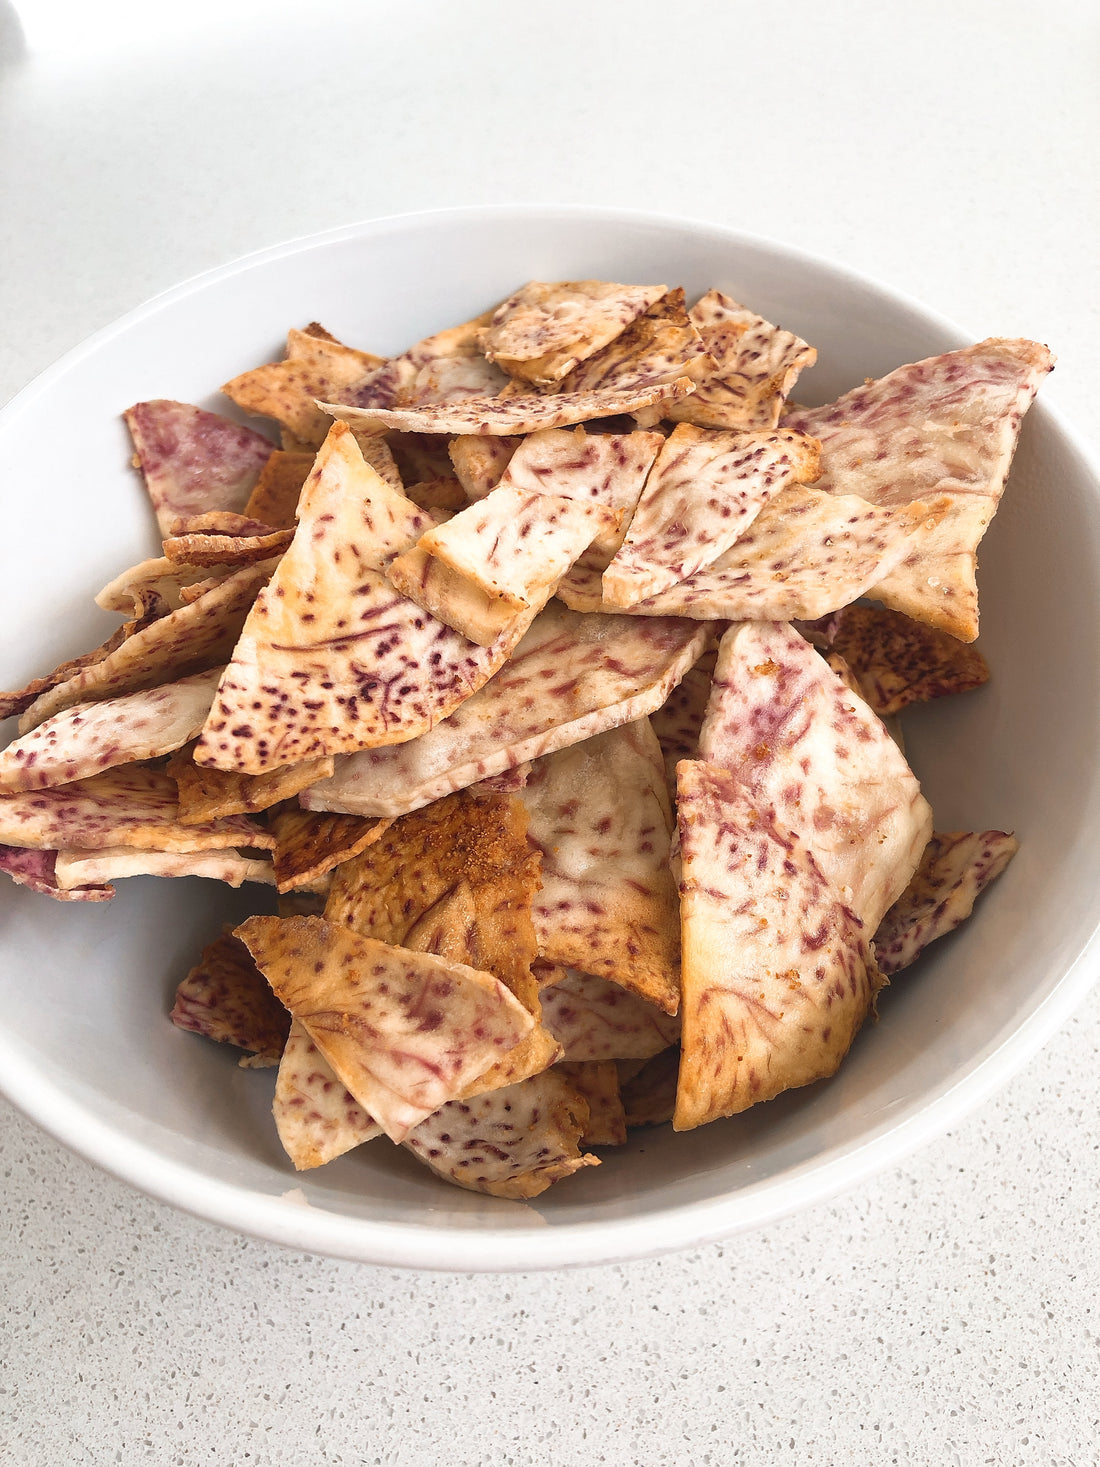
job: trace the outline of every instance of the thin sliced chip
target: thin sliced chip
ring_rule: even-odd
[[[272,572],[271,561],[243,567],[191,603],[136,630],[101,660],[91,663],[38,697],[21,718],[20,733],[25,733],[53,715],[77,703],[101,700],[148,688],[226,663],[258,591]]]
[[[275,450],[265,465],[245,507],[245,514],[276,528],[292,528],[295,523],[297,506],[302,487],[312,467],[315,455],[313,451],[295,452]]]
[[[970,347],[899,368],[884,378],[865,384],[826,406],[785,414],[785,424],[816,436],[822,443],[822,475],[817,486],[834,493],[854,493],[879,506],[902,505],[937,493],[950,496],[952,511],[870,594],[887,605],[969,642],[978,634],[978,607],[975,575],[977,546],[997,508],[1016,445],[1021,420],[1054,359],[1046,347],[1032,341],[991,339]]]
[[[374,815],[399,815],[540,756],[643,716],[659,706],[703,650],[707,629],[674,619],[579,616],[551,602],[537,620],[511,658],[486,686],[423,736],[390,750],[374,750],[338,763],[334,778],[314,785],[300,797],[304,807]]]
[[[843,657],[858,678],[861,691],[880,717],[897,713],[910,704],[975,689],[989,680],[989,666],[979,650],[945,633],[895,611],[866,605],[849,605],[828,618],[821,628],[829,647]]]
[[[698,751],[699,735],[709,698],[717,651],[708,651],[687,673],[662,706],[650,715],[651,726],[658,739],[664,760],[667,784],[674,803],[676,784],[675,766],[682,759],[696,759]]]
[[[82,779],[108,768],[153,758],[172,752],[196,736],[206,717],[220,677],[220,668],[172,683],[96,703],[79,704],[53,716],[0,752],[0,793],[43,788]]]
[[[292,529],[275,529],[250,521],[245,523],[258,525],[255,533],[211,533],[195,528],[197,520],[191,520],[186,531],[166,537],[163,542],[164,555],[169,561],[199,567],[242,565],[269,559],[285,550],[293,537]]]
[[[366,461],[377,467],[372,449],[380,446],[388,451],[399,474],[399,481],[393,485],[403,490],[403,486],[449,476],[452,468],[448,450],[449,440],[445,435],[415,432],[392,432],[385,436],[353,429]],[[380,476],[391,482],[390,478],[379,469]]]
[[[269,818],[269,827],[275,839],[274,863],[277,888],[282,893],[311,882],[358,854],[380,837],[389,824],[388,820],[367,820],[358,816],[319,814],[303,810],[291,802],[273,811]]]
[[[931,833],[931,812],[904,757],[862,698],[853,695],[813,648],[786,623],[742,623],[728,630],[721,642],[711,696],[700,737],[699,758],[732,770],[762,813],[803,840],[840,897],[872,931],[909,882]]]
[[[970,916],[977,897],[1006,867],[1018,849],[1018,842],[1012,834],[996,831],[977,833],[937,833],[931,837],[912,881],[880,923],[873,940],[878,964],[884,974],[892,975],[915,961],[929,943],[951,932]]]
[[[598,1165],[598,1157],[580,1153],[579,1144],[589,1122],[588,1105],[582,1095],[556,1067],[516,1085],[446,1105],[407,1135],[407,1148],[441,1177],[465,1189],[523,1201],[541,1195],[550,1185],[584,1167]]]
[[[301,1024],[293,1020],[281,1059],[272,1109],[281,1143],[298,1171],[317,1167],[384,1133],[348,1091]]]
[[[627,1127],[660,1125],[672,1121],[675,1109],[681,1051],[678,1044],[666,1049],[627,1077],[623,1073],[624,1066],[619,1065],[621,1081],[620,1092]]]
[[[712,374],[716,366],[686,310],[683,288],[676,288],[665,295],[631,323],[619,336],[571,370],[559,385],[562,392],[574,392],[601,389],[631,390],[688,376],[699,383]]]
[[[672,405],[666,416],[702,427],[749,430],[775,428],[788,393],[802,370],[816,362],[817,351],[792,333],[778,328],[719,291],[711,290],[691,308],[690,317],[700,334],[705,349],[718,366],[712,375],[701,378],[691,399]]]
[[[504,372],[487,360],[478,343],[478,334],[489,319],[489,312],[424,339],[399,356],[386,361],[360,381],[346,399],[351,404],[365,408],[412,407],[457,400],[472,396],[495,395],[506,382]]]
[[[744,534],[763,507],[786,487],[814,479],[819,471],[816,440],[784,430],[738,433],[698,428],[681,423],[666,441],[647,480],[620,549],[602,577],[605,603],[615,608],[630,607],[683,580],[714,562]]]
[[[295,796],[317,780],[331,777],[336,765],[332,756],[287,767],[256,776],[224,772],[195,765],[190,748],[174,754],[165,768],[177,786],[180,820],[185,824],[199,823],[229,815],[258,813]]]
[[[241,1064],[248,1069],[278,1065],[290,1028],[290,1016],[274,995],[242,942],[230,934],[223,934],[204,949],[198,962],[177,987],[175,1002],[169,1017],[175,1026],[248,1051],[251,1058],[242,1058]]]
[[[359,408],[354,405],[319,402],[318,406],[353,428],[379,432],[395,429],[410,432],[470,435],[512,436],[628,413],[653,403],[677,400],[694,390],[694,382],[686,375],[669,382],[623,392],[609,390],[551,395],[523,394],[507,399],[472,396],[434,406],[407,409]]]
[[[613,1060],[594,1061],[561,1062],[557,1068],[585,1099],[589,1108],[589,1118],[579,1142],[584,1146],[623,1145],[627,1139],[626,1119],[621,1098],[618,1072]]]
[[[301,1023],[349,1091],[395,1142],[403,1141],[411,1128],[460,1093],[535,1025],[531,1015],[499,980],[486,973],[430,955],[395,948],[319,918],[252,917],[236,930],[281,1001]]]
[[[846,906],[799,835],[779,825],[729,769],[686,760],[677,768],[681,878],[683,1023],[682,1050],[674,1123],[676,1130],[690,1129],[833,1074],[869,1011],[880,982],[862,922]]]
[[[235,888],[247,882],[271,886],[275,884],[274,868],[270,858],[249,857],[232,848],[193,851],[136,849],[121,845],[90,850],[74,849],[59,851],[55,868],[58,884],[62,887],[79,887],[138,876],[169,878],[195,877],[218,881]]]
[[[359,382],[383,365],[385,359],[305,331],[292,329],[288,332],[286,358],[239,375],[223,386],[222,391],[245,411],[275,419],[303,445],[318,446],[325,437],[329,425],[325,416],[313,405],[316,398],[330,396]]]
[[[529,836],[542,853],[542,888],[532,904],[540,957],[615,981],[672,1014],[678,1007],[679,918],[675,886],[669,865],[672,819],[660,747],[646,719],[607,731],[536,761],[524,790],[518,794],[530,814]]]
[[[556,384],[579,363],[586,360],[617,337],[634,321],[667,293],[667,286],[638,286],[592,280],[550,283],[532,280],[501,304],[478,339],[488,359],[498,362],[509,375],[537,384]]]
[[[565,1060],[581,1062],[613,1060],[621,1058],[648,1059],[679,1040],[681,1021],[617,983],[573,969],[556,967],[549,969],[555,980],[540,987],[544,1023],[563,1047]]]
[[[792,620],[823,615],[863,595],[886,573],[905,558],[923,535],[931,534],[950,507],[944,495],[898,507],[875,507],[853,495],[835,496],[810,486],[790,486],[769,502],[738,541],[712,564],[692,576],[627,609],[629,615],[680,615],[703,620]],[[603,608],[602,580],[584,557],[560,580],[557,595],[575,610],[589,612]]]
[[[137,403],[123,414],[135,446],[135,466],[140,468],[162,535],[170,535],[175,518],[217,509],[242,510],[274,445],[262,435],[222,417],[190,405],[165,399]]]
[[[233,573],[234,567],[178,564],[162,556],[141,562],[116,576],[96,597],[95,601],[102,609],[116,611],[131,616],[141,614],[150,603],[148,598],[153,597],[160,603],[158,615],[163,615],[166,611],[177,610],[185,603],[183,596],[184,591],[200,582],[210,580],[213,571],[219,580]]]
[[[74,783],[54,788],[0,796],[0,844],[57,851],[118,846],[157,851],[223,850],[233,845],[273,849],[274,839],[242,815],[185,827],[178,819],[175,782],[159,766],[124,765]]]
[[[547,493],[597,503],[622,513],[618,528],[596,537],[592,548],[612,557],[621,544],[639,500],[645,480],[665,440],[661,433],[589,434],[583,428],[545,430],[526,437],[515,450],[500,481],[501,485],[533,493]]]
[[[28,849],[0,844],[0,869],[18,885],[25,886],[32,891],[62,901],[108,901],[114,896],[114,888],[97,886],[66,889],[59,886],[56,877],[57,851]]]
[[[499,482],[517,448],[525,441],[520,438],[464,435],[451,439],[449,447],[449,456],[456,475],[468,499],[472,501],[485,497]]]
[[[318,455],[302,495],[296,538],[248,615],[195,753],[195,763],[253,775],[326,755],[405,741],[428,729],[492,676],[526,629],[520,621],[488,649],[474,645],[394,590],[383,574],[385,565],[433,525],[431,519],[388,485],[364,461],[352,433],[336,424]]]
[[[483,646],[490,646],[517,625],[517,618],[538,610],[537,606],[518,611],[507,603],[488,594],[463,574],[415,544],[391,563],[387,575],[394,587],[436,619],[450,626],[471,641]]]
[[[430,512],[440,510],[451,512],[463,509],[467,504],[465,492],[457,478],[451,477],[436,477],[409,485],[405,490],[407,497],[420,508]]]

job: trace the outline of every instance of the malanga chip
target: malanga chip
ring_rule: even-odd
[[[170,1019],[176,1026],[247,1051],[251,1055],[240,1061],[245,1068],[278,1065],[290,1027],[290,1016],[277,1000],[242,942],[226,933],[205,947],[197,963],[178,986]]]
[[[270,812],[268,826],[275,839],[274,864],[278,891],[285,892],[309,883],[356,855],[379,838],[389,824],[388,820],[369,820],[362,817],[309,812],[290,802]]]
[[[154,604],[158,618],[169,611],[179,610],[186,602],[184,591],[212,578],[225,579],[238,568],[230,565],[220,566],[183,564],[161,556],[143,561],[121,573],[105,586],[95,599],[96,605],[105,610],[116,611],[131,617],[139,615]]]
[[[660,1125],[672,1121],[675,1110],[681,1050],[678,1044],[668,1048],[630,1073],[624,1074],[627,1065],[635,1062],[620,1062],[617,1067],[620,1071],[620,1095],[627,1127]]]
[[[398,356],[383,362],[354,386],[345,399],[350,404],[365,408],[415,407],[458,400],[465,397],[495,395],[506,382],[505,373],[486,359],[478,344],[478,334],[490,317],[486,314],[423,339]]]
[[[585,972],[555,966],[545,970],[553,980],[540,987],[544,1023],[563,1047],[565,1060],[583,1062],[634,1058],[646,1060],[680,1039],[680,1021],[619,984]]]
[[[865,929],[828,880],[803,840],[777,822],[729,769],[685,760],[678,768],[678,814],[681,861],[682,979],[682,1050],[674,1124],[677,1131],[690,1129],[833,1074],[870,1010],[879,982]]]
[[[526,441],[522,438],[463,435],[452,439],[449,446],[449,456],[456,475],[468,499],[472,501],[483,498],[499,483],[516,449]]]
[[[683,289],[679,288],[669,292],[635,320],[614,340],[570,371],[556,390],[571,392],[608,388],[630,390],[689,376],[698,383],[712,373],[716,364],[709,355],[698,331],[686,312]]]
[[[195,765],[190,747],[173,754],[166,767],[169,775],[176,783],[180,818],[184,824],[198,823],[228,815],[258,813],[295,796],[314,782],[332,776],[336,762],[329,756],[285,767],[260,775],[233,773]]]
[[[301,1024],[293,1020],[280,1062],[273,1105],[276,1127],[285,1151],[297,1170],[313,1169],[382,1134],[381,1130],[348,1091]]]
[[[114,888],[109,886],[93,886],[66,888],[59,886],[56,877],[55,863],[59,853],[54,850],[21,848],[8,845],[0,845],[0,870],[16,883],[34,892],[64,901],[108,901],[114,896]]]
[[[698,752],[699,736],[709,698],[716,657],[716,649],[705,653],[688,672],[662,705],[650,715],[650,723],[660,745],[666,770],[666,781],[674,805],[676,784],[675,766],[682,759],[696,759]]]
[[[453,1098],[514,1046],[535,1025],[531,1015],[499,980],[486,973],[432,956],[396,948],[320,918],[253,917],[236,929],[281,1001],[303,1026],[353,1096],[395,1142],[403,1141],[411,1128]]]

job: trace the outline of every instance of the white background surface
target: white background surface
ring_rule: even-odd
[[[0,2],[0,398],[93,330],[176,280],[277,240],[380,214],[462,203],[589,202],[686,214],[774,236],[885,279],[960,321],[972,334],[1032,335],[1051,342],[1060,367],[1042,393],[1100,441],[1097,241],[1100,237],[1100,17],[1091,3],[806,4],[499,3],[489,0],[286,4],[193,0],[165,21],[153,5],[24,2],[21,49],[12,8]],[[946,1138],[854,1192],[755,1234],[659,1261],[562,1274],[474,1278],[404,1274],[305,1257],[231,1236],[150,1202],[66,1153],[5,1106],[0,1116],[0,1461],[26,1467],[79,1463],[643,1463],[1091,1464],[1100,1461],[1100,1125],[1096,1118],[1100,991],[1010,1087]]]

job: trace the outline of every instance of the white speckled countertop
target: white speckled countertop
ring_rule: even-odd
[[[191,1],[168,21],[130,0],[0,0],[0,399],[90,332],[174,281],[269,243],[375,215],[463,202],[595,202],[689,215],[771,235],[882,278],[983,334],[1033,335],[1053,344],[1060,366],[1043,396],[1099,441],[1100,94],[1095,85],[1100,19],[1088,0],[1038,7],[1025,0],[763,5],[632,0],[524,6],[493,0]],[[1004,1092],[942,1140],[843,1197],[728,1243],[632,1266],[502,1277],[418,1276],[307,1257],[232,1236],[150,1201],[75,1158],[0,1102],[0,1462],[18,1467],[82,1464],[646,1464],[1091,1464],[1100,1461],[1100,1127],[1096,1119],[1100,989]]]

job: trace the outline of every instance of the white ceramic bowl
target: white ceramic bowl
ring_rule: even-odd
[[[1071,1011],[1093,978],[1100,899],[1094,836],[1100,825],[1100,504],[1096,474],[1069,431],[1041,403],[1028,415],[1005,503],[981,550],[982,645],[994,669],[989,688],[914,712],[907,720],[910,755],[943,829],[1015,828],[1022,851],[967,925],[894,982],[836,1079],[686,1135],[650,1130],[528,1206],[448,1188],[402,1151],[378,1142],[315,1172],[296,1175],[280,1150],[269,1111],[274,1072],[237,1069],[236,1052],[175,1030],[166,1017],[175,985],[221,921],[257,900],[198,881],[129,880],[110,905],[57,905],[4,881],[0,901],[6,955],[0,980],[0,1087],[34,1121],[113,1174],[202,1217],[284,1244],[374,1263],[467,1270],[527,1269],[630,1258],[693,1244],[766,1222],[868,1175],[944,1129],[1006,1080]],[[897,294],[797,252],[707,225],[623,213],[529,208],[452,211],[378,221],[272,249],[177,287],[90,339],[30,386],[0,417],[0,470],[8,551],[0,598],[6,648],[2,680],[11,687],[98,640],[117,624],[90,605],[95,590],[157,543],[118,413],[135,400],[165,396],[228,411],[216,384],[278,353],[286,327],[318,318],[345,341],[387,353],[484,309],[525,279],[596,277],[722,288],[817,345],[820,363],[798,383],[798,399],[817,403],[901,363],[965,343],[957,328]]]

